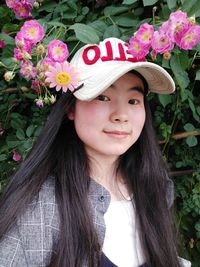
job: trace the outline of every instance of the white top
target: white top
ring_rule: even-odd
[[[143,255],[139,238],[139,227],[136,223],[135,212],[135,208],[130,200],[123,200],[121,201],[115,201],[111,202],[104,216],[105,221],[106,229],[103,247],[102,249],[104,253],[113,263],[119,267],[137,267],[145,263],[145,259]],[[182,267],[191,267],[191,262],[180,257],[178,258]]]
[[[105,221],[106,229],[103,247],[103,251],[106,256],[116,265],[120,267],[137,267],[145,263],[144,257],[142,254],[141,246],[139,238],[138,230],[138,226],[136,225],[135,214],[135,210],[131,201],[129,200],[124,200],[120,201],[115,201],[111,202],[109,206],[107,211],[104,216]]]

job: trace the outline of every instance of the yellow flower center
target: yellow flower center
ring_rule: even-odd
[[[149,41],[150,37],[150,32],[146,31],[145,33],[144,31],[143,37],[144,42],[145,41]]]
[[[194,37],[194,33],[192,32],[190,33],[183,38],[186,43],[189,43],[193,41]]]
[[[62,86],[62,85],[66,85],[71,81],[71,77],[70,77],[69,73],[65,72],[59,72],[58,74],[57,72],[55,79],[58,84]]]
[[[29,36],[33,38],[37,35],[37,31],[34,27],[30,27],[28,31],[29,32]]]
[[[25,8],[21,7],[20,7],[18,11],[19,11],[19,13],[23,15],[25,12]]]
[[[138,51],[137,52],[141,51],[141,49],[140,45],[136,43],[137,44],[134,44],[133,48],[134,46],[134,50]]]
[[[63,54],[63,50],[59,47],[55,47],[53,50],[55,54],[55,55],[60,56],[64,55]]]

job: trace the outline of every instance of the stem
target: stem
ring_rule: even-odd
[[[69,57],[72,53],[73,55],[74,50],[76,49],[80,42],[79,40],[77,43],[70,52]]]

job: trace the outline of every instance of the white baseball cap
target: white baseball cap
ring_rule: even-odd
[[[138,60],[131,55],[128,51],[128,44],[117,38],[112,37],[106,39],[98,44],[88,44],[79,49],[75,54],[70,63],[80,71],[80,83],[84,85],[81,88],[74,92],[75,97],[84,101],[89,101],[100,95],[104,91],[119,78],[126,73],[132,70],[135,70],[143,76],[148,83],[149,91],[162,94],[169,94],[174,92],[175,88],[175,84],[172,78],[166,70],[159,65],[143,60]]]

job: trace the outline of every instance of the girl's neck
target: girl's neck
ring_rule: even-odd
[[[94,158],[96,159],[90,159],[90,177],[98,183],[100,184],[108,190],[111,196],[111,201],[116,201],[124,199],[129,199],[130,194],[131,194],[128,189],[128,187],[119,171],[117,171],[117,161],[105,159],[107,160],[104,161]]]

